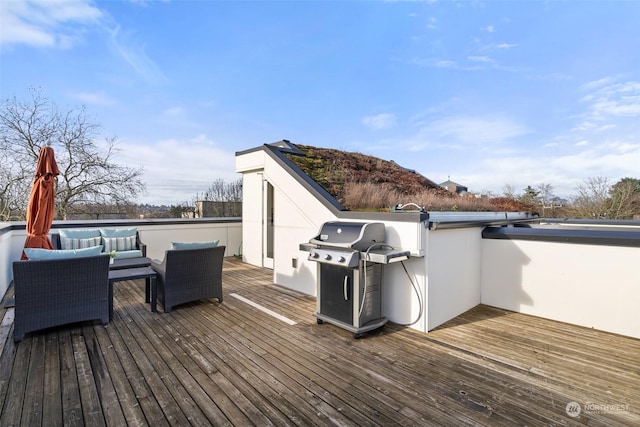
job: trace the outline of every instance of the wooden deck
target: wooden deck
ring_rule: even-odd
[[[86,323],[30,334],[16,346],[13,342],[12,309],[2,309],[0,372],[0,425],[174,426],[323,425],[372,426],[411,425],[564,426],[579,425],[602,426],[640,425],[640,341],[480,305],[427,335],[390,324],[355,341],[351,333],[329,324],[317,325],[314,317],[315,299],[271,284],[271,271],[249,266],[229,257],[224,268],[224,302],[214,300],[182,306],[169,313],[151,313],[144,301],[143,281],[116,283],[114,293],[114,320],[106,326]],[[291,325],[235,297],[234,293],[298,323]]]

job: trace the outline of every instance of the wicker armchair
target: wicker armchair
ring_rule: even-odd
[[[13,265],[15,300],[14,341],[21,341],[26,333],[66,324],[97,319],[106,324],[109,320],[109,303],[110,299],[108,275],[109,271],[109,256],[105,254],[96,256],[78,258],[47,260],[15,261]]]
[[[225,250],[225,245],[211,248],[175,250],[167,250],[163,261],[152,260],[151,266],[157,273],[158,299],[162,305],[165,313],[170,312],[173,306],[206,298],[218,298],[219,302],[223,302],[222,287],[222,269]]]

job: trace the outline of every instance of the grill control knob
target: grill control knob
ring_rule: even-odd
[[[342,256],[341,256],[338,258],[338,262],[343,263],[345,262],[345,258]]]
[[[313,258],[316,259],[320,257],[319,253],[315,252],[313,252],[312,255]]]
[[[331,260],[331,256],[330,254],[326,254],[324,258],[324,259],[328,261]]]

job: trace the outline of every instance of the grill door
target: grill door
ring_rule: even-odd
[[[353,324],[353,289],[354,273],[359,270],[352,269],[320,263],[320,313],[342,322],[349,324]]]

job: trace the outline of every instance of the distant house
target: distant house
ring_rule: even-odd
[[[439,185],[446,190],[452,193],[455,193],[461,195],[465,195],[469,192],[467,187],[457,183],[450,180],[450,176],[449,179],[446,181],[440,184]]]

